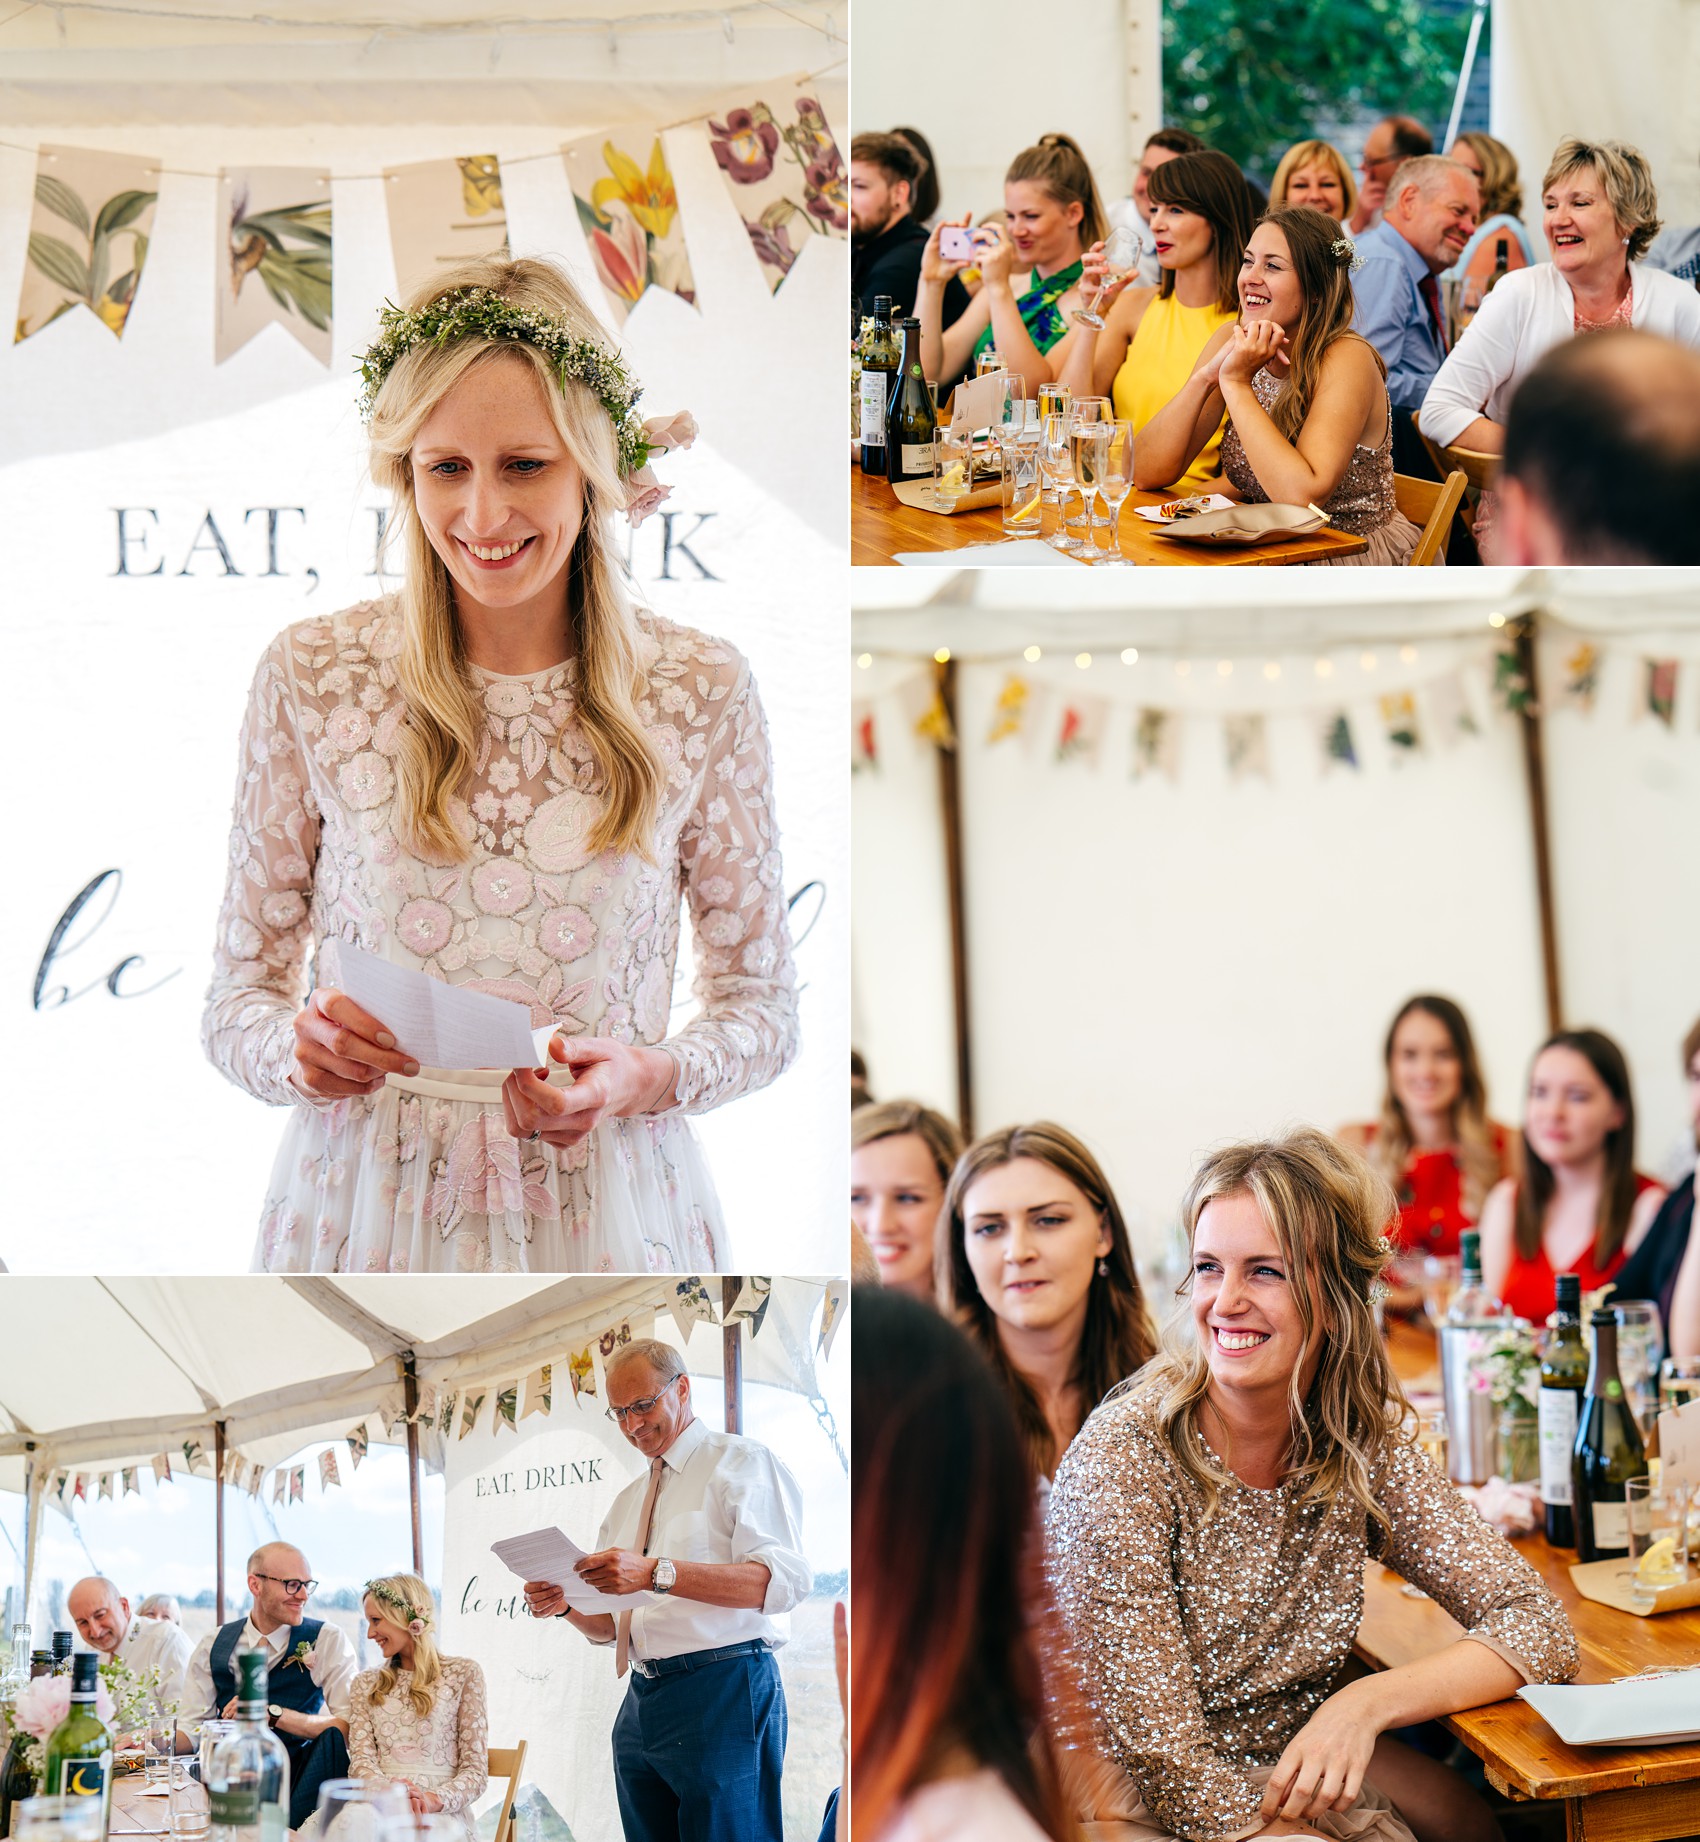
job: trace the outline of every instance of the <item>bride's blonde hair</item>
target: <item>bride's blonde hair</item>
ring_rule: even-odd
[[[437,1685],[442,1675],[440,1654],[431,1633],[435,1623],[435,1610],[429,1588],[419,1576],[407,1572],[373,1579],[366,1584],[363,1595],[378,1607],[378,1619],[409,1635],[413,1645],[413,1678],[408,1691],[408,1698],[418,1718],[428,1717],[436,1702]],[[385,1702],[397,1686],[398,1672],[388,1664],[379,1670],[368,1698],[374,1708]],[[410,1628],[415,1621],[422,1626],[417,1633]]]
[[[625,500],[613,424],[592,387],[575,377],[562,382],[549,356],[525,341],[466,334],[446,340],[423,339],[397,359],[377,393],[370,426],[372,477],[394,500],[390,534],[401,531],[406,573],[399,597],[404,639],[396,670],[407,713],[396,738],[397,829],[410,850],[431,861],[462,862],[470,843],[455,823],[450,802],[469,779],[485,720],[483,701],[455,612],[452,583],[417,514],[410,454],[421,428],[448,392],[478,367],[496,362],[529,364],[537,375],[552,421],[584,480],[584,517],[567,566],[568,619],[577,673],[574,716],[601,771],[605,803],[588,841],[593,852],[611,849],[650,856],[650,833],[664,775],[636,707],[646,690],[635,620],[620,582],[610,520]],[[546,262],[491,257],[443,269],[405,302],[408,313],[420,313],[448,295],[479,288],[564,325],[575,337],[606,342],[602,329],[564,273]]]

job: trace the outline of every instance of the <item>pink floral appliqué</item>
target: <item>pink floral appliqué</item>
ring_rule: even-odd
[[[463,1123],[449,1150],[445,1167],[425,1194],[424,1217],[438,1226],[446,1238],[467,1215],[529,1214],[551,1221],[559,1219],[559,1202],[539,1178],[545,1166],[539,1161],[528,1169],[522,1167],[520,1143],[510,1135],[498,1117],[480,1115]]]

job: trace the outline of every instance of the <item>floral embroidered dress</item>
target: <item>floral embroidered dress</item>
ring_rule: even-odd
[[[444,1656],[431,1714],[419,1717],[409,1697],[414,1671],[402,1668],[389,1695],[376,1707],[370,1699],[381,1672],[374,1670],[357,1675],[350,1691],[348,1747],[350,1776],[367,1781],[404,1780],[419,1789],[432,1791],[441,1801],[443,1813],[461,1819],[469,1840],[476,1835],[471,1807],[487,1788],[488,1727],[485,1682],[479,1663],[468,1658]]]
[[[728,1258],[724,1226],[701,1150],[685,1118],[766,1085],[785,1069],[796,1050],[795,994],[765,721],[746,662],[731,646],[644,612],[636,616],[648,685],[638,709],[666,770],[652,859],[586,847],[604,797],[600,771],[575,720],[573,662],[527,677],[476,670],[487,717],[460,823],[473,848],[466,862],[446,867],[416,858],[396,834],[394,754],[404,708],[395,673],[402,635],[397,604],[387,599],[284,630],[260,661],[246,715],[227,884],[202,1035],[210,1058],[235,1084],[291,1112],[264,1204],[255,1264],[267,1271],[599,1271],[719,1269]],[[425,1069],[369,1095],[326,1101],[296,1086],[293,1020],[305,998],[307,953],[315,952],[318,982],[334,988],[339,939],[440,979],[525,1004],[535,1025],[668,1049],[678,1065],[677,1106],[662,1115],[605,1121],[570,1151],[510,1136],[500,1101],[504,1071]],[[699,1015],[668,1037],[682,898],[691,906]]]

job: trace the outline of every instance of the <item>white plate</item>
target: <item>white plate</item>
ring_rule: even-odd
[[[1142,506],[1134,508],[1136,515],[1149,523],[1163,525],[1175,522],[1172,518],[1165,517],[1161,506]],[[1202,510],[1209,511],[1227,509],[1237,503],[1224,495],[1218,493],[1206,495]]]

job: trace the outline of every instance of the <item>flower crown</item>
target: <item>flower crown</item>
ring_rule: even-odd
[[[380,334],[360,359],[361,390],[358,408],[369,426],[381,387],[399,359],[426,342],[439,345],[464,337],[523,342],[543,353],[551,362],[560,386],[575,378],[594,392],[613,425],[619,472],[627,485],[627,512],[635,525],[669,493],[646,470],[651,454],[690,446],[697,430],[688,413],[645,422],[635,414],[642,388],[631,378],[621,357],[598,341],[577,334],[539,310],[513,304],[486,287],[473,287],[446,292],[415,313],[386,302],[380,317]]]
[[[1331,245],[1331,251],[1334,256],[1344,261],[1350,272],[1355,273],[1365,265],[1365,259],[1358,254],[1355,244],[1348,236],[1342,235],[1334,240]]]
[[[364,1593],[379,1602],[381,1606],[396,1614],[394,1622],[406,1629],[415,1639],[421,1637],[433,1622],[429,1610],[421,1612],[407,1601],[400,1592],[386,1582],[368,1581],[363,1588]]]

